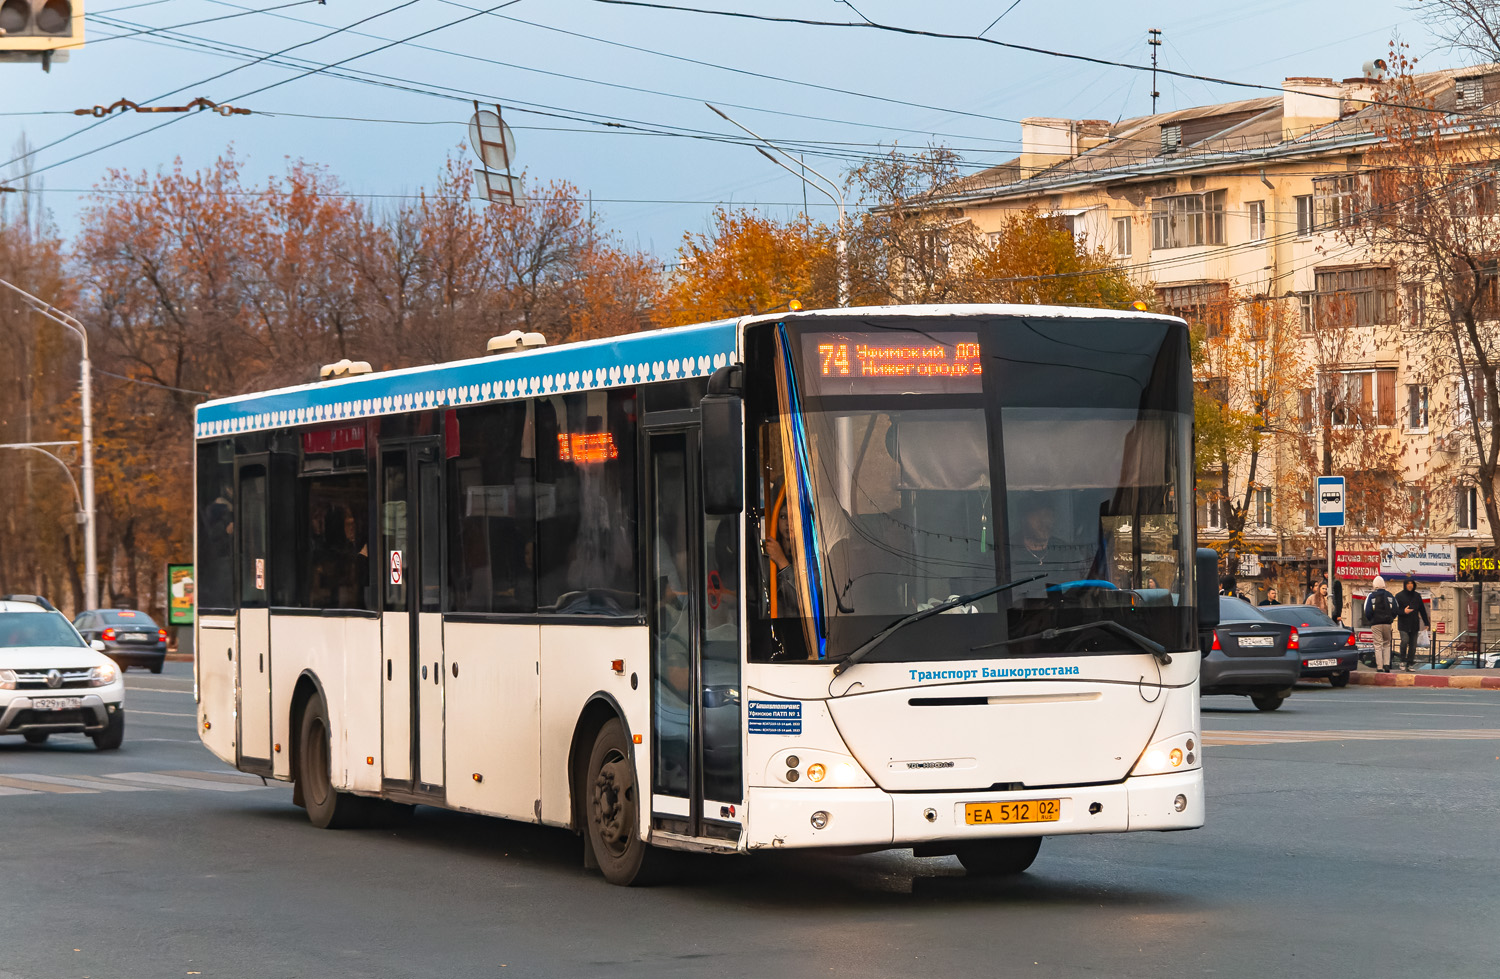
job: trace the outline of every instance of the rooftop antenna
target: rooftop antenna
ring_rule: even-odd
[[[1157,114],[1157,101],[1160,94],[1157,88],[1157,70],[1158,50],[1161,44],[1161,29],[1148,29],[1148,44],[1151,48],[1152,84],[1151,98],[1152,102],[1152,115]]]

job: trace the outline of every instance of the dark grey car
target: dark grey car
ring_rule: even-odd
[[[86,641],[104,643],[104,652],[124,671],[133,665],[147,667],[154,673],[161,673],[167,650],[167,634],[144,611],[120,608],[86,611],[75,617],[74,626]]]
[[[1248,603],[1233,597],[1219,596],[1220,621],[1204,651],[1201,673],[1201,690],[1204,695],[1223,694],[1248,695],[1258,710],[1271,711],[1278,709],[1299,678],[1301,662],[1296,649],[1287,649],[1294,627],[1270,619]]]
[[[1357,669],[1359,653],[1353,630],[1339,624],[1315,607],[1307,605],[1260,606],[1258,611],[1272,619],[1292,626],[1298,633],[1298,652],[1301,665],[1300,676],[1304,678],[1327,678],[1334,688],[1348,685],[1351,672]]]

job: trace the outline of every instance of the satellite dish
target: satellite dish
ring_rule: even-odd
[[[508,170],[515,151],[515,140],[512,130],[503,121],[496,110],[477,110],[469,122],[468,131],[469,144],[476,157],[489,168],[497,170]]]

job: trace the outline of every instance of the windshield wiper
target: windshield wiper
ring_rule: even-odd
[[[1144,651],[1148,652],[1162,664],[1166,665],[1171,663],[1171,657],[1164,646],[1134,630],[1114,620],[1100,620],[1070,627],[1047,629],[1040,632],[1005,640],[970,647],[970,651],[1003,647],[1017,643],[1042,639],[1052,639],[1062,635],[1096,629],[1108,632],[1128,640]]]
[[[1047,577],[1047,572],[987,588],[968,595],[956,597],[900,618],[876,634],[853,651],[833,669],[835,677],[860,661],[890,636],[904,627],[927,618],[1021,585]]]

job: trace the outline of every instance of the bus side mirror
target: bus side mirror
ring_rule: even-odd
[[[1219,554],[1211,548],[1198,548],[1195,557],[1196,600],[1197,604],[1197,628],[1200,633],[1212,632],[1219,625],[1218,578]]]
[[[705,513],[712,516],[727,516],[742,513],[744,504],[743,443],[743,400],[738,394],[741,366],[728,364],[711,375],[707,394],[700,403],[703,501]]]

